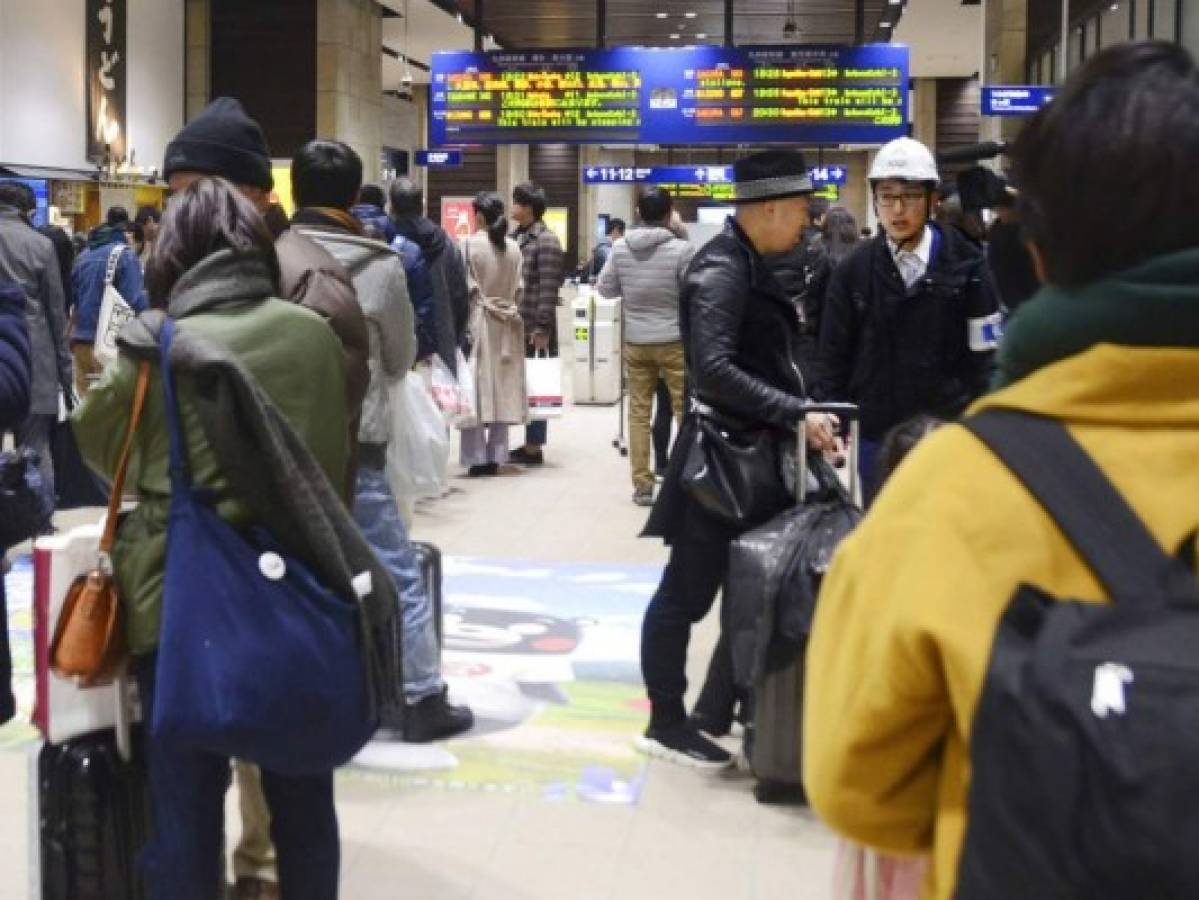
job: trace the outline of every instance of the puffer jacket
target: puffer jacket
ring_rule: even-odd
[[[665,227],[652,226],[631,230],[626,237],[615,242],[596,283],[596,290],[603,297],[622,298],[625,342],[636,345],[662,344],[680,341],[679,312],[679,298],[685,272],[695,252],[691,244],[678,238]]]
[[[459,247],[440,226],[426,218],[418,216],[396,218],[395,225],[398,234],[419,247],[429,275],[435,309],[433,316],[436,352],[456,375],[457,349],[463,345],[470,313],[470,303],[465,264]]]
[[[24,293],[15,285],[0,281],[0,429],[10,429],[22,423],[28,413],[30,396],[31,368],[30,345],[26,318]]]
[[[66,313],[57,257],[52,242],[29,225],[12,206],[0,206],[0,279],[16,283],[26,297],[26,318],[29,335],[33,370],[30,404],[30,414],[57,415],[59,407],[59,392],[72,384],[72,359],[66,340]]]
[[[350,209],[350,213],[365,226],[373,227],[382,235],[382,239],[389,244],[393,241],[397,233],[394,225],[386,213],[381,207],[371,204],[357,204]]]
[[[271,298],[274,288],[267,265],[255,257],[238,257],[227,251],[208,257],[183,276],[171,293],[167,308],[182,334],[192,332],[229,348],[256,379],[310,449],[333,485],[344,484],[348,450],[341,350],[331,329],[315,314],[291,302]],[[171,488],[165,407],[158,366],[152,366],[150,385],[129,468],[128,483],[140,499],[137,508],[122,522],[111,557],[126,607],[126,626],[133,654],[152,652],[158,641]],[[73,414],[72,423],[82,457],[95,469],[111,479],[117,465],[137,379],[137,363],[123,351],[117,363],[109,367]],[[192,400],[191,381],[180,377],[177,388],[190,471],[197,486],[212,492],[220,517],[241,528],[254,520],[249,505],[231,492]]]
[[[397,236],[390,244],[392,250],[396,252],[403,261],[409,294],[414,308],[417,339],[417,355],[419,360],[428,360],[433,354],[438,352],[437,345],[438,324],[436,320],[437,310],[431,276],[419,245],[403,236]],[[455,359],[450,359],[447,364],[453,369]]]
[[[952,420],[987,389],[994,367],[994,353],[1002,320],[998,299],[982,251],[956,229],[934,228],[933,254],[927,272],[910,290],[905,287],[884,234],[858,245],[832,275],[822,317],[816,394],[821,400],[857,403],[861,408],[863,438],[878,441],[893,427],[922,412]]]
[[[686,272],[680,302],[680,320],[690,394],[720,413],[753,426],[771,428],[792,434],[802,418],[806,391],[796,360],[799,337],[798,321],[793,308],[765,262],[735,220],[730,218],[722,232],[697,252]],[[694,412],[688,411],[682,424],[670,467],[644,534],[672,540],[690,507],[681,482],[681,464],[695,436]]]
[[[388,399],[388,384],[401,378],[410,371],[416,359],[417,347],[413,306],[409,299],[403,262],[387,245],[329,225],[315,226],[297,217],[293,226],[331,254],[350,274],[368,327],[370,380],[362,411],[359,439],[362,444],[386,445],[392,436],[390,409]]]

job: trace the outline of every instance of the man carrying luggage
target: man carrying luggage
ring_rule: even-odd
[[[1120,641],[1138,611],[1116,623],[1110,615],[1094,663],[1077,669],[1077,680],[1018,666],[994,667],[1024,646],[1044,644],[1036,624],[1046,616],[1100,616],[1113,596],[1084,557],[1128,562],[1127,542],[1099,538],[1100,557],[1065,537],[1061,523],[968,428],[949,424],[927,438],[900,467],[859,529],[841,546],[821,592],[808,654],[803,780],[812,806],[830,826],[856,841],[900,855],[933,854],[925,898],[1199,896],[1194,866],[1193,767],[1176,764],[1178,730],[1162,727],[1163,718],[1179,722],[1194,694],[1193,678],[1167,682],[1169,649],[1160,641],[1137,646],[1142,666]],[[1136,515],[1157,557],[1184,560],[1178,611],[1194,608],[1194,537],[1199,524],[1199,255],[1199,184],[1193,163],[1199,152],[1199,69],[1186,51],[1171,43],[1149,42],[1112,46],[1087,62],[1024,130],[1011,153],[1021,212],[1044,288],[1014,318],[998,357],[998,389],[970,412],[1025,423],[1077,442]],[[1049,877],[1030,879],[1005,864],[982,892],[961,885],[971,832],[982,816],[1004,813],[1018,836],[976,848],[1009,859],[1039,858]],[[1028,739],[1036,753],[1066,749],[1067,764],[1045,768],[1032,752],[979,766],[979,754],[1006,743],[1035,719],[1033,698],[1067,687],[1074,699]],[[1152,872],[1137,888],[1078,889],[1114,848],[1124,872]],[[995,720],[986,716],[992,686],[1022,678],[1020,709]],[[1009,778],[1051,779],[1054,789],[983,794],[984,806],[971,800],[982,784]],[[1054,480],[1056,499],[1076,511],[1097,494],[1068,478]],[[1023,444],[1045,466],[1066,458],[1040,439]],[[1078,751],[1083,743],[1096,754],[1115,754],[1117,762],[1102,772]],[[1044,844],[1039,834],[1058,822],[1069,836],[1063,847]],[[1103,814],[1078,818],[1097,798],[1121,795]],[[1145,736],[1160,750],[1150,758],[1133,751]],[[1130,810],[1152,831],[1124,827]],[[1167,798],[1148,815],[1141,804],[1149,797]],[[1075,645],[1047,644],[1059,660]],[[1158,586],[1148,577],[1133,583],[1148,594]],[[1091,865],[1079,865],[1078,852],[1097,851]]]

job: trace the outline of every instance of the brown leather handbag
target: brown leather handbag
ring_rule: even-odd
[[[108,684],[123,672],[128,656],[122,601],[113,572],[110,554],[115,538],[125,481],[135,434],[143,411],[149,380],[149,362],[141,362],[139,369],[131,416],[112,486],[105,526],[100,542],[97,563],[92,570],[76,578],[67,592],[49,651],[51,669],[58,675],[86,687]]]

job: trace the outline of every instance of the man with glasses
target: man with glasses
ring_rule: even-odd
[[[954,419],[988,387],[1002,325],[1000,308],[983,252],[954,229],[942,229],[930,220],[941,178],[929,148],[910,138],[901,138],[881,148],[868,175],[882,233],[858,246],[832,275],[823,313],[815,392],[821,400],[854,402],[862,408],[861,474],[868,502],[878,489],[874,461],[878,446],[889,429],[920,413]]]

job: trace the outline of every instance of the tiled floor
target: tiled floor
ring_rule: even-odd
[[[819,900],[830,896],[835,842],[804,809],[764,807],[753,800],[750,781],[743,775],[710,776],[628,756],[628,765],[644,777],[636,804],[590,802],[528,782],[527,773],[494,771],[476,783],[457,783],[452,775],[430,775],[422,787],[410,776],[391,778],[344,772],[338,783],[338,803],[343,839],[343,896],[346,900],[474,898],[480,900],[638,900],[642,898]],[[666,557],[659,542],[636,539],[645,513],[632,504],[627,464],[610,446],[616,430],[615,407],[572,409],[564,421],[551,424],[546,467],[483,482],[455,479],[451,496],[418,512],[413,536],[439,544],[447,556],[506,561],[514,565],[579,563],[593,566],[603,582],[602,568],[660,567]],[[27,898],[26,753],[0,751],[0,859],[4,859],[0,898]],[[573,758],[593,752],[625,754],[627,734],[607,726],[598,735],[548,727],[534,717],[506,733],[505,741]],[[693,685],[700,681],[716,634],[714,616],[695,632],[690,670]],[[229,797],[231,840],[237,839],[236,796]]]

